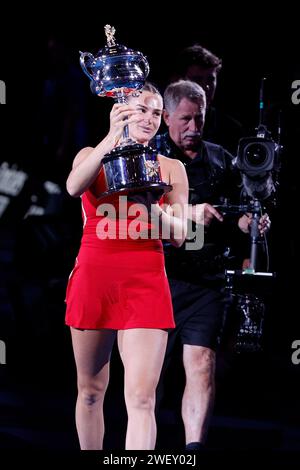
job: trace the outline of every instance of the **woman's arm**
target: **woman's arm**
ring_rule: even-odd
[[[169,241],[176,247],[180,247],[185,240],[187,233],[188,197],[188,181],[184,165],[178,160],[170,160],[170,183],[174,189],[166,194],[166,204],[168,204],[165,211],[159,207],[159,213],[161,224],[161,230],[162,236],[164,239],[164,233],[169,234],[169,238],[165,238]]]
[[[69,175],[66,183],[66,187],[69,194],[74,197],[78,197],[88,189],[99,173],[102,163],[102,159],[106,153],[112,150],[113,146],[107,135],[95,148],[87,147],[79,151],[74,160],[73,163],[72,169]]]
[[[81,150],[74,159],[72,169],[68,177],[66,184],[67,190],[70,195],[74,197],[78,197],[82,194],[89,188],[96,178],[101,168],[103,157],[115,147],[121,138],[124,126],[141,119],[141,116],[134,107],[127,105],[116,103],[113,107],[110,114],[110,128],[107,135],[95,148],[87,147]]]

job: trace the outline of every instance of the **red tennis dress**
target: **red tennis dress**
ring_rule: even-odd
[[[174,322],[170,290],[164,267],[164,257],[162,243],[160,239],[133,239],[127,236],[129,224],[137,217],[126,216],[121,221],[119,207],[119,197],[115,195],[100,201],[94,196],[104,191],[104,176],[101,170],[96,180],[90,188],[81,196],[82,202],[83,232],[80,249],[73,269],[69,277],[65,301],[67,305],[66,312],[66,324],[73,327],[83,329],[101,329],[158,328],[165,329],[175,327]],[[110,209],[116,210],[116,217],[107,217],[106,207],[102,204],[111,204]],[[150,229],[149,221],[141,229]],[[103,231],[108,234],[113,238],[105,238]]]

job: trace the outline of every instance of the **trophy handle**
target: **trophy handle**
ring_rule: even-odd
[[[93,61],[94,60],[94,56],[91,53],[87,52],[83,52],[79,51],[80,55],[80,64],[83,71],[89,78],[91,80],[93,80],[93,77],[89,71],[88,68]],[[86,64],[86,60],[87,56],[89,60],[87,66]]]
[[[144,67],[144,72],[145,80],[149,74],[150,70],[150,69],[148,61],[144,55],[141,55],[141,62],[143,63]]]

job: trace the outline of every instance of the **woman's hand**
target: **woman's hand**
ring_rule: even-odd
[[[124,126],[134,122],[138,122],[143,118],[141,114],[135,107],[125,104],[119,103],[115,103],[112,108],[110,115],[110,126],[108,137],[114,143],[115,147],[119,142],[123,133]]]

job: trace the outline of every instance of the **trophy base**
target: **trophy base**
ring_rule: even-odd
[[[117,147],[104,157],[102,161],[106,184],[106,190],[97,197],[98,199],[115,194],[120,194],[124,195],[135,192],[149,191],[154,192],[160,192],[165,193],[171,191],[172,186],[166,183],[161,180],[160,164],[158,158],[157,152],[148,146],[136,143]]]
[[[157,192],[161,192],[164,194],[171,191],[173,189],[171,185],[162,182],[160,183],[146,183],[139,185],[133,182],[131,188],[129,184],[125,187],[116,189],[111,189],[106,191],[98,196],[97,199],[98,200],[108,196],[115,195],[125,196],[134,193],[140,193],[146,191]]]

